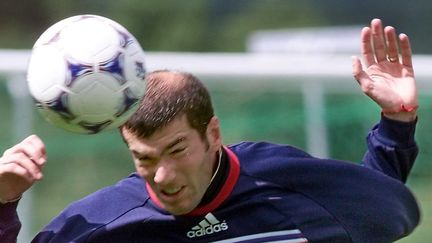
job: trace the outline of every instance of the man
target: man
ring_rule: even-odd
[[[276,241],[297,242],[392,242],[409,234],[419,222],[419,211],[416,201],[404,184],[418,152],[414,137],[418,102],[408,37],[402,33],[399,37],[400,50],[394,27],[383,28],[380,19],[373,19],[370,26],[362,30],[362,53],[366,68],[362,68],[360,61],[353,57],[353,73],[364,92],[382,108],[382,120],[368,133],[368,150],[361,165],[328,159],[319,159],[291,146],[266,143],[245,142],[223,147],[218,119],[214,114],[209,94],[201,82],[191,74],[164,70],[149,74],[146,94],[138,110],[119,130],[131,153],[137,172],[112,186],[96,192],[70,205],[35,237],[34,242],[268,242]],[[44,144],[37,136],[33,135],[5,152],[0,159],[0,197],[3,203],[0,207],[0,242],[14,242],[20,226],[15,210],[21,194],[42,176],[41,172],[46,160]]]

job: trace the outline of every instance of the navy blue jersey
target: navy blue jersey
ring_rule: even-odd
[[[33,242],[270,242],[275,241],[302,242],[392,242],[410,233],[419,222],[419,210],[415,198],[404,184],[418,152],[414,137],[415,123],[401,123],[382,118],[381,122],[371,130],[367,138],[368,150],[361,165],[349,162],[315,158],[295,147],[262,142],[258,143],[246,142],[224,147],[224,152],[228,159],[228,171],[224,183],[210,202],[200,206],[187,215],[173,216],[158,206],[158,202],[144,180],[135,173],[114,185],[98,191],[70,205],[37,235]],[[14,212],[16,204],[11,203],[0,206],[0,239],[4,242],[12,242],[18,231],[18,220]]]

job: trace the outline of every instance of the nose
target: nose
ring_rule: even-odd
[[[161,186],[165,186],[168,185],[174,181],[175,177],[175,173],[174,169],[169,166],[165,164],[163,164],[158,167],[155,173],[154,180],[155,183],[161,185]]]

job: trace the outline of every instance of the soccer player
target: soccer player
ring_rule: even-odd
[[[73,203],[36,235],[34,242],[268,242],[392,242],[409,234],[419,222],[419,210],[415,198],[404,184],[419,150],[414,140],[418,102],[408,37],[402,33],[398,38],[393,27],[383,27],[380,19],[373,19],[369,27],[362,28],[361,45],[364,67],[358,58],[353,57],[353,74],[364,92],[382,108],[381,120],[369,133],[367,139],[368,148],[361,165],[329,159],[316,158],[292,146],[260,142],[245,142],[223,146],[218,118],[214,115],[209,92],[196,77],[188,73],[164,70],[149,73],[147,90],[138,110],[119,130],[131,153],[137,171],[113,186],[107,187]],[[0,242],[14,242],[19,231],[20,223],[15,210],[21,194],[42,177],[42,169],[47,159],[44,144],[37,136],[32,135],[6,151],[0,161]]]

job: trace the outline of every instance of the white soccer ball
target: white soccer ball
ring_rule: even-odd
[[[51,123],[61,128],[74,132],[91,134],[100,132],[107,129],[116,128],[123,124],[137,108],[145,90],[145,77],[144,52],[136,39],[121,25],[107,18],[94,15],[78,15],[60,21],[47,29],[39,38],[33,46],[27,74],[28,87],[38,109],[44,118]]]

